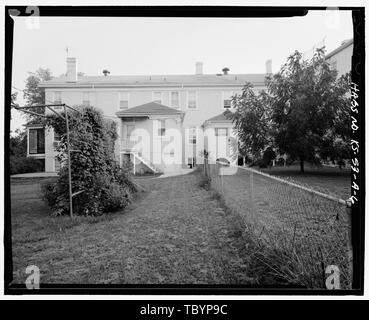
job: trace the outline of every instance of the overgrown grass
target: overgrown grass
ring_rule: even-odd
[[[12,223],[14,278],[14,283],[24,283],[27,276],[25,270],[28,265],[37,265],[40,269],[42,283],[95,284],[99,283],[130,284],[233,284],[254,285],[255,281],[248,269],[248,257],[239,254],[240,236],[239,225],[233,216],[228,215],[212,194],[197,186],[201,183],[200,174],[190,174],[180,177],[153,179],[138,179],[139,183],[149,191],[140,193],[140,197],[123,211],[112,214],[95,217],[50,217],[50,210],[40,198],[38,180],[19,181],[12,183]]]
[[[262,169],[260,171],[289,180],[293,180],[293,181],[303,185],[308,186],[318,191],[336,196],[343,199],[349,198],[351,191],[350,181],[351,182],[350,170],[330,167],[313,167],[309,165],[306,165],[304,173],[301,173],[298,165],[285,166],[278,166]]]
[[[243,227],[244,245],[245,254],[252,257],[249,267],[260,285],[289,285],[308,288],[325,288],[325,270],[328,265],[337,265],[341,270],[341,288],[349,288],[349,276],[347,246],[347,234],[348,230],[345,207],[322,198],[312,196],[301,190],[277,183],[256,174],[251,178],[247,172],[240,170],[237,174],[228,176],[219,176],[212,171],[211,176],[211,188],[216,192],[218,200],[225,207],[239,217],[240,223]],[[209,187],[206,178],[203,186]]]

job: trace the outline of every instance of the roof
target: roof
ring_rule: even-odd
[[[39,86],[47,88],[68,87],[139,87],[141,86],[146,87],[179,86],[177,87],[188,86],[233,86],[237,85],[242,86],[247,82],[251,82],[255,85],[265,85],[265,78],[266,74],[239,74],[217,75],[213,74],[193,75],[188,74],[186,75],[135,75],[83,76],[78,77],[77,82],[67,82],[66,76],[58,77],[48,81],[41,82]]]
[[[145,116],[156,115],[182,115],[183,113],[182,111],[154,102],[144,104],[121,111],[119,111],[115,114],[119,117]]]
[[[326,59],[328,59],[335,55],[346,48],[353,44],[353,39],[349,39],[342,42],[340,46],[332,51],[326,55]]]
[[[226,111],[216,116],[206,120],[206,122],[230,122],[232,121],[227,115],[231,113],[230,111],[226,110]]]

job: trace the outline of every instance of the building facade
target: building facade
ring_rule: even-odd
[[[326,55],[326,59],[334,69],[336,69],[338,73],[338,77],[346,73],[351,72],[352,65],[353,45],[353,39],[349,39],[344,41],[343,41],[340,46],[331,52]]]
[[[223,113],[232,109],[231,98],[235,93],[240,93],[246,81],[252,83],[256,92],[265,89],[265,74],[231,74],[226,67],[221,74],[203,74],[203,63],[196,63],[195,74],[175,75],[110,76],[107,72],[100,76],[78,76],[76,58],[67,58],[67,75],[39,84],[45,91],[46,103],[64,103],[71,106],[88,105],[93,106],[101,110],[106,118],[116,121],[119,135],[116,145],[116,159],[122,163],[129,160],[133,163],[135,172],[154,171],[166,172],[193,166],[202,162],[201,152],[206,149],[212,159],[224,158],[228,161],[235,162],[235,150],[230,146],[236,138],[232,123]],[[55,146],[59,139],[54,133],[52,128],[28,127],[29,143],[27,155],[45,160],[45,171],[50,172],[56,171],[61,167],[56,158]],[[266,62],[266,73],[271,73],[271,60]]]

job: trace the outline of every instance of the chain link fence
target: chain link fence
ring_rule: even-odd
[[[342,290],[351,288],[352,278],[352,262],[350,206],[346,201],[276,177],[245,167],[240,167],[219,163],[210,163],[206,158],[202,170],[212,189],[216,191],[228,209],[234,212],[239,216],[246,235],[245,239],[249,257],[253,260],[259,270],[265,273],[265,278],[271,277],[279,283],[290,284],[307,288],[326,288],[327,275],[327,267],[332,265],[338,267],[339,273],[339,286]]]

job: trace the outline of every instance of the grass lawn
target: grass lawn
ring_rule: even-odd
[[[223,200],[227,208],[236,213],[242,218],[245,229],[249,233],[248,240],[252,240],[255,245],[253,259],[256,274],[267,276],[272,275],[280,279],[310,287],[320,288],[325,286],[324,270],[329,265],[338,265],[341,272],[341,285],[348,285],[348,272],[347,237],[349,229],[348,224],[346,206],[281,182],[240,168],[236,173],[232,172],[232,168],[226,168],[224,172],[233,174],[218,175],[218,166],[211,166],[211,186],[216,190]],[[291,177],[298,182],[320,190],[319,186],[323,185],[332,193],[343,194],[345,189],[349,184],[347,175],[339,175],[335,169],[328,168],[321,171],[299,173],[292,167],[287,168],[275,168],[263,171],[285,177]],[[265,268],[258,270],[263,263]],[[268,280],[264,277],[262,282]]]
[[[305,164],[305,172],[301,174],[299,165],[285,166],[287,167],[279,166],[266,169],[262,169],[263,172],[284,178],[291,179],[306,186],[310,186],[318,191],[331,194],[343,199],[348,199],[351,194],[351,181],[350,170],[346,169],[341,170],[337,168],[325,167],[318,168]]]
[[[135,202],[124,211],[98,217],[77,217],[73,219],[66,217],[50,217],[50,210],[40,198],[40,181],[33,179],[12,179],[11,186],[12,245],[13,249],[14,283],[24,283],[27,276],[24,271],[29,264],[39,266],[41,276],[40,283],[69,283],[84,284],[107,283],[133,284],[252,284],[256,281],[248,273],[249,257],[242,254],[241,230],[239,221],[225,210],[213,194],[200,186],[202,179],[199,172],[184,176],[158,179],[138,179],[139,183],[145,186],[148,191],[139,194]]]

